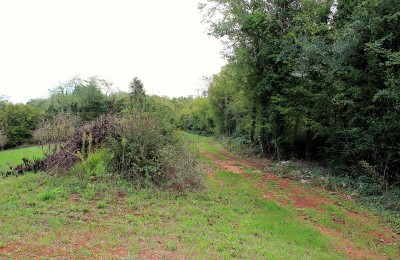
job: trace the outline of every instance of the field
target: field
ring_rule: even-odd
[[[22,163],[22,158],[42,158],[43,156],[43,151],[40,147],[36,146],[31,146],[33,147],[28,147],[16,149],[13,149],[0,152],[0,172],[3,172],[8,170],[10,166],[14,166]]]
[[[239,158],[226,150],[210,138],[185,134],[193,143],[193,150],[200,158],[207,188],[201,192],[178,194],[153,188],[139,190],[124,181],[84,182],[72,176],[52,177],[44,173],[28,173],[23,176],[0,179],[0,258],[11,259],[81,259],[85,258],[106,259],[114,258],[141,259],[209,259],[232,258],[261,259],[395,259],[399,257],[399,235],[386,219],[364,209],[344,196],[281,179],[268,172],[268,161]],[[22,157],[39,157],[43,155],[39,148],[24,148],[0,153],[0,168],[19,163]]]

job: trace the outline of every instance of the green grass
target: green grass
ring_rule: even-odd
[[[155,255],[160,258],[219,259],[241,258],[250,259],[346,259],[343,254],[333,249],[332,241],[311,225],[297,221],[298,213],[291,207],[283,207],[270,200],[263,199],[261,191],[254,186],[253,179],[262,178],[259,174],[244,177],[227,171],[223,171],[214,166],[215,174],[206,177],[206,187],[205,191],[181,195],[153,188],[137,190],[133,185],[124,181],[114,181],[82,182],[73,176],[51,177],[44,173],[28,173],[23,176],[0,179],[0,249],[0,257],[10,257],[7,253],[2,253],[2,248],[12,252],[11,257],[21,259],[36,258],[103,258],[135,257],[148,258]],[[197,146],[211,154],[218,151],[210,138],[184,134],[195,142]],[[345,217],[344,212],[337,207],[329,206],[323,216],[312,210],[303,213],[314,216],[316,221],[322,222],[326,216]]]
[[[20,241],[22,237],[25,244],[34,246],[37,242],[43,247],[55,247],[62,244],[68,248],[81,240],[80,234],[96,233],[96,238],[91,240],[82,250],[74,252],[78,258],[94,252],[94,248],[100,247],[102,251],[99,256],[109,257],[107,251],[114,246],[125,245],[129,248],[128,255],[135,255],[144,249],[137,244],[142,243],[163,255],[172,252],[192,258],[206,257],[217,258],[239,258],[264,259],[269,257],[278,258],[293,258],[340,259],[342,256],[332,252],[329,244],[317,230],[297,222],[294,214],[270,201],[263,200],[259,193],[247,179],[229,172],[219,171],[215,180],[208,179],[208,192],[179,196],[169,192],[152,189],[137,191],[125,182],[110,184],[107,189],[95,189],[96,196],[85,199],[86,191],[94,189],[89,185],[80,187],[78,193],[72,186],[79,185],[72,176],[53,179],[43,173],[35,175],[30,173],[17,178],[13,177],[2,180],[0,184],[0,243],[6,244]],[[21,248],[20,257],[28,256],[29,248]],[[116,195],[123,193],[123,197]],[[107,244],[101,243],[108,240]]]
[[[33,147],[28,147],[17,149],[13,149],[2,151],[0,153],[0,172],[3,172],[8,170],[10,166],[15,166],[23,163],[22,159],[25,158],[31,159],[36,158],[43,158],[43,151],[40,147],[36,146],[31,146]]]
[[[185,137],[192,141],[194,145],[194,149],[197,151],[200,149],[210,154],[216,155],[220,152],[216,149],[216,147],[221,150],[226,150],[219,144],[214,145],[212,141],[213,141],[213,138],[211,137],[200,136],[198,135],[182,132],[181,134]]]

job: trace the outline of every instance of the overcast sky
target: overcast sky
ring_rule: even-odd
[[[144,83],[147,93],[171,96],[184,96],[194,94],[201,85],[201,76],[210,76],[218,71],[224,63],[220,54],[222,47],[219,41],[206,35],[206,25],[201,23],[201,15],[197,7],[197,0],[43,0],[0,0],[0,94],[8,96],[12,102],[26,102],[33,98],[46,97],[50,88],[77,75],[84,77],[97,75],[113,82],[115,86],[122,90],[127,90],[129,82],[137,75]]]

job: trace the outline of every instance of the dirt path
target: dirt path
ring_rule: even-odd
[[[332,241],[333,246],[336,251],[343,252],[351,259],[388,259],[384,254],[380,252],[382,247],[389,245],[397,247],[400,256],[400,234],[395,232],[386,226],[382,225],[380,218],[364,211],[351,211],[342,206],[343,196],[333,199],[329,192],[320,189],[308,187],[300,184],[292,182],[276,176],[268,171],[270,162],[259,159],[246,159],[238,157],[213,145],[219,154],[212,154],[202,150],[199,152],[204,156],[214,161],[217,165],[219,170],[228,171],[239,175],[251,181],[256,188],[260,190],[264,199],[273,201],[282,207],[295,208],[298,221],[315,227]],[[329,218],[334,223],[335,227],[330,227],[323,224],[323,221],[317,220],[308,214],[309,210],[323,218]],[[330,207],[334,207],[339,208],[341,212],[345,212],[345,215],[339,217],[326,211]],[[354,231],[368,225],[379,226],[379,228],[362,232]],[[360,245],[360,240],[365,241],[366,245]],[[254,176],[262,176],[260,179]],[[212,174],[214,178],[216,174]]]
[[[244,217],[244,223],[252,223],[260,217],[262,225],[271,213],[265,204],[286,214],[279,214],[278,218],[286,218],[282,223],[292,223],[296,221],[303,225],[320,239],[318,231],[323,235],[323,246],[330,245],[332,256],[336,256],[333,249],[350,259],[400,259],[400,237],[382,218],[357,206],[345,196],[332,195],[327,191],[277,177],[269,169],[273,164],[265,160],[235,156],[216,145],[209,147],[210,139],[206,139],[201,154],[209,159],[210,164],[204,164],[205,171],[210,177],[210,190],[216,192],[221,188],[221,193],[177,197],[168,192],[152,190],[134,190],[111,183],[99,183],[100,188],[94,195],[89,185],[84,189],[59,195],[51,200],[43,200],[39,195],[70,185],[70,181],[76,181],[71,177],[64,180],[47,180],[45,175],[35,174],[6,180],[7,185],[0,185],[0,201],[5,203],[4,212],[13,213],[0,215],[1,223],[5,223],[0,230],[0,259],[131,259],[219,259],[243,256],[248,259],[263,259],[256,248],[271,250],[278,248],[274,255],[279,257],[282,252],[288,253],[280,248],[283,243],[268,245],[280,231],[269,233],[269,227],[265,228],[268,234],[262,236],[252,231],[258,231],[258,224],[250,230],[237,228]],[[222,230],[233,230],[235,239],[233,242],[221,236]],[[311,250],[316,250],[314,246],[307,249],[307,254],[302,254],[303,258],[316,258]],[[272,203],[250,204],[252,200],[259,202],[263,200],[276,203],[282,210]],[[285,239],[286,249],[297,246]],[[310,235],[304,243],[313,242],[314,236]],[[246,184],[238,190],[235,185]],[[235,195],[240,204],[232,204],[235,200]],[[237,179],[232,174],[241,175]],[[244,183],[242,177],[249,181]],[[237,213],[237,209],[245,210]],[[328,249],[323,248],[323,254]],[[244,192],[240,189],[246,187]]]

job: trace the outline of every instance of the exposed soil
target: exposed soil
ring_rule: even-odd
[[[222,160],[221,161],[220,156],[208,153],[204,151],[200,151],[201,154],[206,157],[210,158],[215,162],[216,162],[221,170],[232,172],[236,174],[242,175],[243,173],[243,167],[239,166],[241,164],[236,161],[230,160]]]
[[[241,176],[251,181],[256,188],[260,190],[261,196],[266,200],[273,201],[283,207],[295,208],[298,212],[297,220],[305,224],[314,226],[331,241],[333,250],[344,253],[349,259],[387,259],[384,255],[369,248],[356,246],[353,235],[349,231],[356,227],[362,227],[374,219],[370,213],[348,210],[343,217],[332,216],[331,219],[338,228],[328,228],[305,213],[309,209],[321,214],[327,214],[326,206],[341,204],[337,201],[327,196],[328,192],[321,192],[316,189],[309,189],[305,186],[298,183],[281,178],[268,171],[269,162],[258,158],[239,158],[228,152],[219,150],[219,154],[211,154],[201,150],[202,155],[209,158],[215,162],[217,168],[206,167],[205,172],[220,185],[224,185],[223,181],[215,177],[218,170],[228,171]],[[103,254],[106,249],[109,259],[115,259],[127,257],[131,250],[124,245],[130,244],[129,241],[121,241],[117,245],[107,244],[107,236],[111,234],[112,226],[98,228],[94,228],[92,232],[68,234],[68,229],[59,231],[52,246],[37,245],[21,242],[8,243],[0,248],[0,256],[9,257],[15,259],[75,259],[73,252],[86,250],[95,254]],[[137,259],[187,259],[181,255],[168,249],[161,238],[155,238],[156,245],[147,245],[142,241],[138,242],[138,248]],[[372,229],[360,235],[370,239],[374,245],[400,245],[400,235],[383,225],[379,230]],[[125,193],[121,192],[115,192],[114,197],[117,210],[111,210],[101,218],[111,218],[124,210],[130,210],[124,208]],[[87,222],[94,218],[89,213],[74,217],[79,220]],[[81,201],[80,196],[74,196],[69,198],[72,203]],[[337,194],[342,199],[346,199],[345,195]],[[37,241],[42,240],[38,236]]]
[[[64,248],[60,246],[50,246],[52,247],[44,246],[38,246],[17,242],[19,243],[9,243],[4,247],[0,249],[0,254],[4,256],[8,256],[12,259],[40,259],[44,258],[46,259],[53,258],[57,258],[64,257],[61,259],[70,259],[72,258],[68,251]],[[26,252],[29,252],[29,256],[26,255]]]
[[[386,257],[367,248],[360,248],[354,245],[351,235],[341,231],[340,229],[327,228],[310,217],[303,214],[303,209],[310,209],[318,211],[322,213],[326,211],[325,207],[334,204],[339,206],[341,202],[335,201],[313,189],[306,189],[300,184],[286,180],[268,172],[268,168],[269,162],[261,159],[255,158],[248,159],[238,158],[226,151],[222,151],[215,146],[213,147],[220,152],[216,155],[201,151],[202,155],[211,159],[217,164],[219,169],[237,174],[251,180],[254,185],[262,192],[262,197],[267,200],[271,200],[282,206],[293,206],[299,212],[298,220],[314,226],[319,229],[321,233],[331,238],[335,250],[343,253],[351,259],[387,259]],[[374,230],[366,233],[365,236],[373,237],[376,243],[393,244],[400,245],[400,236],[392,230],[388,228],[383,228],[380,230]],[[345,215],[361,225],[369,223],[370,219],[365,213],[350,211]],[[344,229],[353,227],[344,220],[346,219],[332,217],[333,222]],[[256,168],[249,173],[262,173],[261,183],[256,181],[249,174],[248,168]],[[273,190],[266,189],[265,183],[270,183],[269,187],[274,187]],[[338,194],[338,198],[348,200],[345,195]],[[282,192],[286,196],[279,196]],[[219,156],[222,155],[223,159]]]
[[[347,238],[342,236],[342,234],[338,231],[334,229],[330,229],[325,227],[319,226],[318,227],[318,228],[321,232],[322,233],[332,238],[336,239],[339,243],[335,246],[335,250],[345,252],[348,257],[352,259],[386,259],[386,257],[377,255],[377,254],[367,249],[358,248],[354,246],[352,241],[351,240]]]
[[[144,242],[140,242],[140,247],[146,249],[144,249],[138,253],[137,258],[140,259],[150,259],[154,260],[163,259],[188,259],[183,256],[179,255],[174,252],[167,250],[167,249],[162,240],[160,238],[156,240],[158,245],[156,249],[154,248],[146,248]]]
[[[242,176],[248,179],[252,180],[251,176],[245,174],[245,168],[254,167],[259,172],[263,173],[262,181],[272,181],[279,185],[278,188],[286,191],[289,196],[284,201],[280,201],[270,192],[265,192],[264,197],[272,197],[280,204],[285,204],[292,203],[297,209],[306,208],[311,208],[321,210],[323,210],[322,206],[330,205],[332,202],[325,198],[312,193],[303,189],[296,185],[276,176],[271,173],[265,171],[265,168],[257,168],[255,167],[260,167],[260,162],[255,161],[255,159],[251,160],[239,159],[226,152],[220,152],[227,160],[220,159],[220,156],[201,151],[202,155],[211,159],[218,165],[221,170],[228,171]],[[261,184],[256,186],[260,189],[263,189]]]

